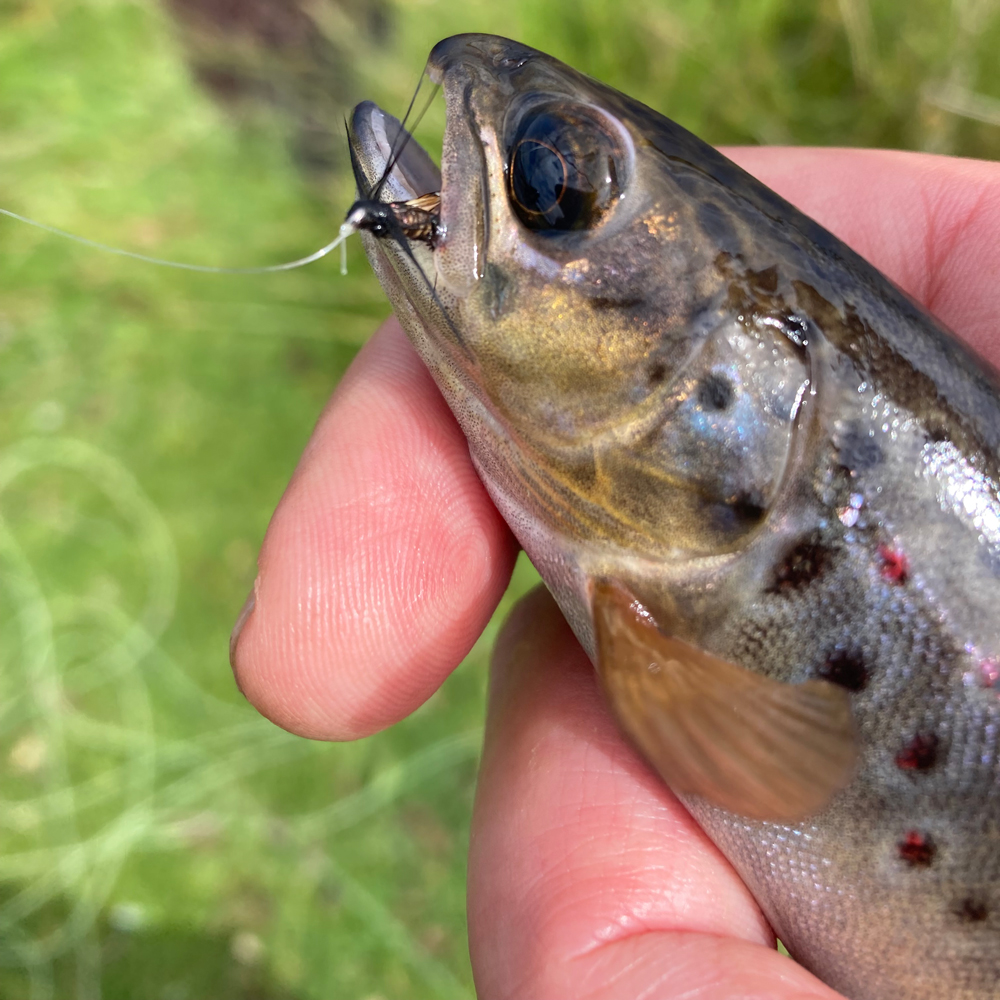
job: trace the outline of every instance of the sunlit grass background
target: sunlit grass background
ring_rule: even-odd
[[[480,736],[486,660],[495,625],[440,693],[409,721],[359,745],[322,745],[290,737],[256,716],[234,689],[227,664],[228,631],[253,579],[256,548],[319,410],[356,351],[388,309],[355,244],[347,279],[331,263],[257,279],[184,274],[100,254],[4,219],[0,221],[0,1000],[397,1000],[472,996],[464,923],[464,860]],[[1000,159],[1000,13],[996,0],[727,0],[508,0],[171,0],[0,0],[0,205],[104,242],[182,260],[233,265],[275,262],[303,255],[329,240],[351,199],[341,131],[344,112],[364,96],[402,112],[433,42],[458,30],[486,30],[517,36],[647,101],[714,142],[883,145]],[[444,118],[436,106],[421,137],[433,149]]]

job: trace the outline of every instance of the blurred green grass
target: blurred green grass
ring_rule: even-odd
[[[409,721],[359,744],[331,746],[295,739],[258,718],[232,687],[226,655],[229,627],[253,579],[256,548],[325,398],[387,307],[355,243],[346,280],[331,262],[264,278],[192,275],[104,255],[0,219],[0,999],[181,1000],[471,997],[464,928],[464,861],[480,734],[486,659],[496,622],[444,688]],[[328,242],[351,198],[338,128],[345,110],[363,96],[402,111],[433,42],[458,30],[496,31],[522,38],[651,103],[712,141],[880,145],[1000,158],[1000,15],[996,2],[727,0],[509,2],[500,9],[484,0],[316,3],[304,8],[314,45],[269,48],[236,27],[215,35],[191,0],[167,9],[143,0],[0,0],[0,205],[98,240],[176,259],[238,266],[292,259]],[[427,145],[432,149],[443,122],[440,104],[427,116]],[[534,579],[523,565],[504,607]]]

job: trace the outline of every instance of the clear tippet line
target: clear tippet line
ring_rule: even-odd
[[[252,267],[220,267],[179,262],[154,257],[115,247],[92,240],[35,220],[0,207],[0,214],[42,230],[104,252],[134,259],[159,266],[204,273],[229,274],[257,274],[290,270],[304,266],[322,258],[339,246],[341,247],[341,275],[347,275],[345,239],[356,231],[356,226],[345,222],[341,225],[338,235],[334,240],[308,256],[281,264]]]

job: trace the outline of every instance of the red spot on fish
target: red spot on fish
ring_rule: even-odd
[[[897,844],[900,858],[913,867],[926,867],[930,866],[936,853],[936,848],[930,836],[919,831],[913,830],[906,833],[904,839]]]
[[[896,754],[895,761],[898,767],[905,770],[911,770],[922,771],[930,769],[936,761],[938,746],[938,737],[934,734],[917,734],[905,747]]]
[[[979,682],[982,687],[995,687],[1000,679],[1000,665],[995,659],[989,658],[980,662],[979,667]]]
[[[906,556],[898,550],[888,545],[882,544],[878,546],[878,554],[882,560],[881,575],[886,581],[897,584],[903,584],[908,580],[910,567]]]

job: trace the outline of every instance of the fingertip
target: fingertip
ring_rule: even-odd
[[[324,412],[269,526],[259,557],[254,605],[231,645],[238,686],[263,714],[289,731],[320,739],[353,739],[381,729],[408,714],[430,696],[473,645],[504,591],[517,548],[472,467],[465,439],[425,369],[395,323],[385,325],[363,349]]]

